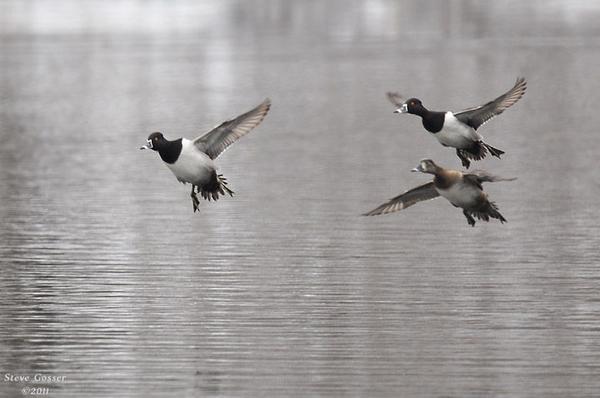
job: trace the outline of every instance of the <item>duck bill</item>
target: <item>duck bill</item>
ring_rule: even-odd
[[[411,172],[423,172],[423,170],[420,165],[416,167],[412,169],[411,168]]]
[[[403,113],[407,113],[408,111],[408,106],[405,102],[401,107],[395,110],[394,113],[398,113],[402,114]]]
[[[147,145],[144,145],[139,148],[140,150],[149,149],[153,149],[153,148],[151,140],[148,140],[146,144]]]

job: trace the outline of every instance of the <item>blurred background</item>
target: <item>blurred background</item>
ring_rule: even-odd
[[[600,3],[591,1],[467,1],[370,0],[292,1],[275,0],[153,1],[1,0],[0,11],[0,396],[19,397],[24,384],[5,381],[4,374],[65,376],[67,382],[47,384],[53,397],[276,396],[544,397],[593,396],[599,391],[600,341],[598,175]],[[389,89],[420,98],[433,110],[458,110],[488,102],[511,87],[518,75],[528,78],[528,92],[515,106],[479,129],[488,143],[507,152],[502,160],[488,158],[472,166],[519,180],[484,186],[509,223],[479,222],[471,229],[460,211],[441,198],[391,215],[370,218],[358,216],[394,196],[429,179],[409,172],[425,156],[447,167],[460,168],[455,152],[438,144],[415,116],[394,114],[384,95]],[[161,131],[169,138],[195,138],[222,121],[248,110],[270,96],[274,105],[262,124],[219,157],[218,164],[237,196],[203,204],[194,215],[188,188],[179,184],[154,152],[137,150],[151,131]]]

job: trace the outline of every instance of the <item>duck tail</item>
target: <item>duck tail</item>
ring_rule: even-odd
[[[468,148],[457,148],[456,151],[457,155],[461,160],[464,167],[468,169],[470,165],[470,160],[480,160],[486,157],[486,155],[488,152],[493,156],[500,158],[500,155],[504,154],[505,152],[485,143],[482,141],[474,142],[472,146]]]
[[[465,148],[457,148],[456,151],[457,155],[461,160],[463,166],[468,169],[470,166],[470,160],[479,160],[483,159],[486,155],[487,150],[481,141],[478,141],[473,143],[471,147]]]
[[[507,221],[502,215],[499,211],[498,207],[497,206],[494,202],[488,202],[488,207],[487,212],[491,218],[497,219],[502,223],[508,222]]]
[[[493,202],[488,201],[485,206],[475,211],[471,211],[470,214],[480,220],[487,221],[491,218],[498,219],[502,223],[508,222],[501,214],[496,204]]]
[[[482,142],[482,144],[492,156],[496,157],[500,159],[500,156],[504,154],[505,152],[499,149],[492,147],[492,146]]]
[[[221,174],[217,174],[214,171],[210,182],[203,186],[198,186],[198,191],[204,199],[209,201],[214,200],[218,200],[220,196],[227,194],[232,197],[234,193],[228,186],[227,179]]]

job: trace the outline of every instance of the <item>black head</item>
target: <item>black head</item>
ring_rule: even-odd
[[[396,112],[401,113],[408,113],[412,114],[421,115],[425,109],[422,104],[421,100],[420,100],[416,98],[411,98],[406,101],[405,102]]]
[[[166,145],[168,141],[164,138],[163,134],[159,132],[154,132],[149,135],[147,140],[147,144],[139,148],[142,149],[151,149],[157,151],[159,150]]]
[[[182,150],[182,139],[180,138],[172,141],[168,140],[164,137],[162,133],[158,132],[154,132],[148,136],[147,143],[139,149],[151,149],[158,152],[162,160],[167,163],[172,164],[176,162]]]

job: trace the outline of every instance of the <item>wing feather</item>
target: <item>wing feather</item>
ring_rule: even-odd
[[[433,181],[412,189],[391,199],[387,202],[368,212],[362,215],[371,216],[385,214],[401,210],[425,200],[436,198],[439,194],[435,188]]]
[[[519,76],[516,81],[514,86],[508,91],[492,101],[480,106],[463,110],[454,114],[460,121],[467,124],[475,129],[484,124],[492,118],[502,113],[517,102],[524,94],[527,87],[527,83],[525,79]]]
[[[482,170],[474,170],[469,173],[463,175],[463,178],[472,179],[479,184],[483,182],[491,182],[508,181],[512,181],[518,179],[515,177],[502,177],[491,174],[489,172]]]
[[[262,122],[269,110],[271,105],[270,99],[267,98],[259,105],[253,109],[233,119],[224,122],[207,133],[193,141],[195,146],[207,154],[212,159],[216,158],[233,143],[246,134]]]
[[[387,92],[386,95],[389,101],[397,108],[399,108],[404,104],[405,100],[402,95],[396,92]]]

